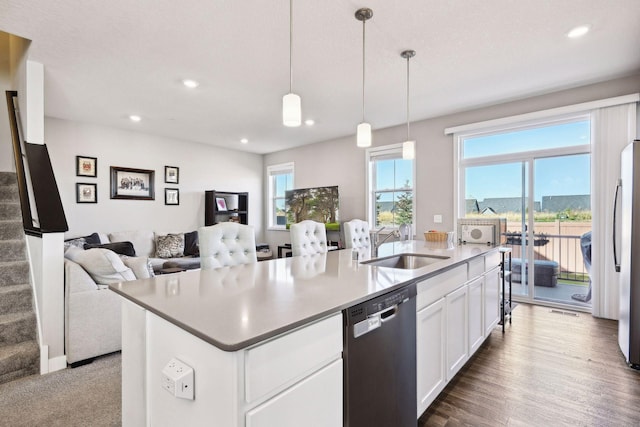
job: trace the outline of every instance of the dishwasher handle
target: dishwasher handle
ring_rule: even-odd
[[[380,317],[380,321],[383,323],[392,319],[396,316],[397,312],[398,312],[399,304],[396,304],[384,310],[377,313]]]
[[[386,322],[395,318],[398,313],[399,307],[402,302],[370,315],[365,319],[353,325],[353,337],[357,338],[379,328]]]

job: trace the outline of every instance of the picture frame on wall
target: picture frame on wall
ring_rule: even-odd
[[[175,188],[165,188],[165,205],[179,205],[179,189]]]
[[[179,167],[171,166],[165,166],[165,174],[164,181],[165,183],[169,183],[178,184],[179,182]]]
[[[111,199],[148,200],[155,200],[154,188],[155,174],[154,170],[139,169],[122,167],[110,166]]]
[[[97,157],[80,156],[76,156],[76,176],[89,177],[97,177]]]
[[[76,183],[76,203],[97,203],[97,183]]]
[[[222,197],[216,197],[216,204],[217,210],[223,212],[227,211],[227,209],[226,200]]]

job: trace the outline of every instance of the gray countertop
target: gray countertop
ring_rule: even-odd
[[[277,259],[251,264],[208,270],[193,270],[110,285],[110,289],[136,304],[154,313],[224,351],[236,351],[312,321],[319,319],[376,296],[444,271],[469,259],[497,249],[482,245],[448,246],[444,244],[421,241],[387,243],[381,246],[378,257],[402,253],[415,253],[447,256],[451,258],[421,268],[405,270],[371,266],[359,263],[369,258],[369,253],[361,253],[359,261],[353,260],[351,250],[338,250],[323,254]]]

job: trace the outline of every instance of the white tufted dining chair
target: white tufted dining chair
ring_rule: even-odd
[[[290,235],[292,250],[292,256],[307,255],[327,252],[327,244],[326,229],[324,224],[310,220],[302,220],[304,221],[290,225]]]
[[[371,246],[370,237],[370,228],[368,222],[358,219],[353,219],[353,220],[343,223],[345,248],[354,248],[358,249],[363,248],[368,248]]]
[[[201,269],[210,269],[241,264],[257,263],[257,259],[254,228],[250,226],[231,222],[225,222],[210,226],[200,227],[198,230],[198,235],[200,250]]]

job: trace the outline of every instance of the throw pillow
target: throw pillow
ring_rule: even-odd
[[[125,255],[120,255],[120,258],[126,266],[130,268],[133,272],[137,279],[143,279],[153,277],[155,276],[155,274],[148,258],[144,257],[132,257]]]
[[[93,233],[87,236],[70,239],[64,241],[64,250],[67,251],[71,247],[77,247],[84,250],[84,244],[98,244],[101,242],[98,233]]]
[[[184,247],[184,252],[183,252],[185,256],[199,256],[199,249],[198,234],[197,230],[188,233],[184,233],[184,240],[185,238]]]
[[[86,250],[74,250],[67,254],[67,258],[81,265],[89,274],[97,284],[108,284],[131,280],[136,280],[136,277],[131,269],[126,266],[116,253],[110,250],[102,248],[95,248]]]
[[[164,236],[160,235],[156,237],[156,256],[160,258],[165,258],[182,257],[184,254],[184,233],[178,234],[169,234]]]
[[[132,257],[136,256],[135,250],[133,244],[130,242],[113,242],[115,243],[95,244],[85,244],[83,249],[101,248],[108,249],[118,254]]]

